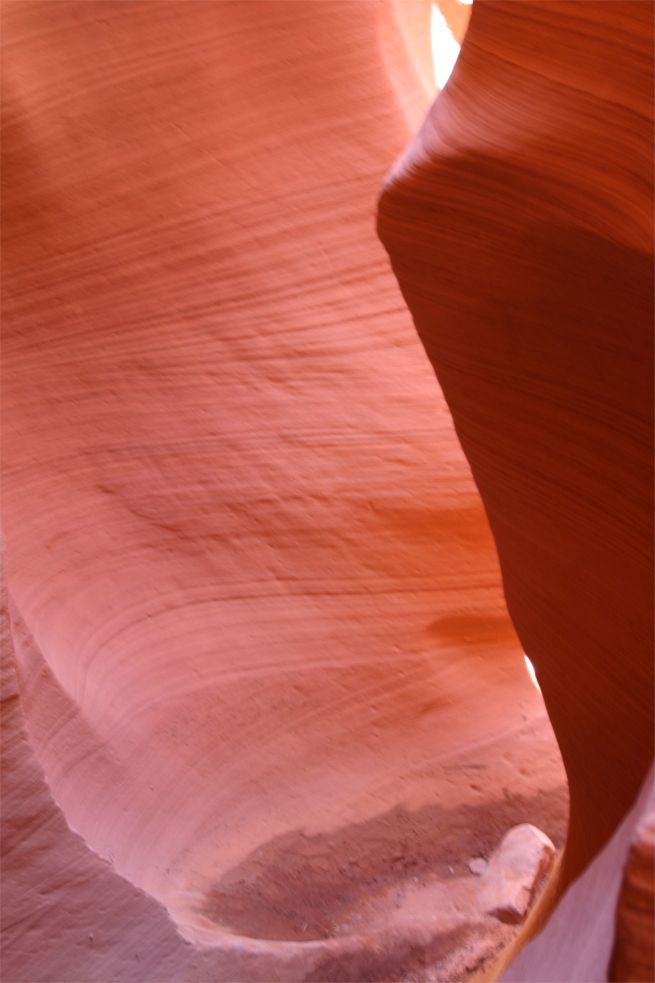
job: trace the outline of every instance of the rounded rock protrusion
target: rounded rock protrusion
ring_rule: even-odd
[[[491,857],[481,879],[480,901],[483,912],[505,923],[518,924],[524,920],[533,901],[540,883],[553,864],[556,852],[554,845],[548,837],[536,827],[530,824],[521,824],[509,830]]]

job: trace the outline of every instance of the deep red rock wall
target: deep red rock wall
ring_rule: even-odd
[[[497,543],[508,606],[524,648],[535,666],[568,773],[571,802],[569,836],[553,900],[605,846],[636,799],[653,756],[652,555],[653,268],[652,257],[652,6],[640,3],[501,3],[476,4],[463,50],[449,83],[385,185],[380,207],[380,231],[420,336],[440,382],[484,502]],[[544,963],[526,961],[515,979],[543,979]],[[625,859],[626,835],[613,853],[614,877]],[[586,946],[602,939],[587,928]],[[603,869],[609,895],[611,862]]]
[[[636,796],[652,756],[652,389],[651,112],[651,5],[627,2],[595,4],[500,3],[475,6],[464,49],[451,79],[383,193],[379,227],[422,340],[442,386],[487,509],[498,547],[508,605],[525,649],[535,665],[568,771],[572,798],[571,838],[564,877],[574,876],[605,841]]]

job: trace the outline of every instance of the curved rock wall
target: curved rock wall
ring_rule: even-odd
[[[508,607],[526,652],[534,663],[568,772],[571,800],[569,836],[559,884],[564,889],[607,841],[635,799],[653,755],[652,538],[653,281],[652,276],[652,7],[641,3],[501,3],[475,5],[466,42],[450,82],[386,184],[380,207],[380,231],[419,333],[438,376],[483,499],[498,546]]]
[[[467,463],[374,231],[374,204],[386,169],[426,107],[425,58],[415,67],[428,5],[378,2],[244,3],[41,3],[22,0],[4,7],[5,462],[4,525],[21,716],[7,720],[15,750],[8,844],[13,854],[6,982],[45,980],[320,979],[349,972],[366,979],[436,955],[462,926],[404,925],[384,907],[400,888],[429,913],[428,880],[465,843],[491,847],[512,822],[539,819],[561,829],[562,776],[542,705],[523,670],[520,647],[506,615],[493,542]],[[441,380],[500,545],[512,613],[539,672],[572,780],[577,818],[567,868],[569,878],[607,837],[644,774],[647,711],[642,608],[644,288],[642,200],[624,174],[640,167],[639,103],[592,92],[594,123],[581,136],[590,153],[563,169],[573,188],[548,204],[548,168],[531,184],[530,162],[547,157],[557,116],[578,119],[561,92],[543,134],[527,102],[520,128],[493,89],[516,18],[490,4],[475,12],[461,65],[396,174],[417,173],[422,204],[413,210],[411,186],[396,179],[385,196],[381,227],[404,292]],[[448,143],[449,198],[431,221],[434,139]],[[632,59],[623,67],[640,81],[639,15],[619,19]],[[432,345],[434,310],[466,313],[464,325]],[[515,371],[529,369],[523,392],[508,385],[497,352],[516,349]],[[572,297],[549,270],[576,269],[575,332],[564,333]],[[459,151],[463,110],[477,121],[475,149]],[[581,204],[574,193],[585,166],[599,188]],[[598,802],[601,747],[615,795]],[[457,216],[475,209],[477,236],[456,233]],[[550,468],[560,484],[534,474],[537,442]],[[598,339],[593,364],[585,362],[591,308]],[[165,905],[183,940],[140,888]],[[573,216],[573,236],[561,236],[562,215]],[[622,345],[614,338],[619,306],[624,315]],[[465,85],[471,58],[482,82]],[[497,45],[492,65],[480,36]],[[511,87],[531,74],[514,66]],[[626,152],[613,171],[618,135]],[[509,297],[513,321],[499,318]]]

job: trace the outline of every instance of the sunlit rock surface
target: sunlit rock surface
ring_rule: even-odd
[[[566,808],[563,773],[548,722],[505,609],[496,555],[485,515],[447,409],[375,232],[375,206],[386,171],[407,144],[429,102],[429,5],[416,2],[20,3],[4,4],[4,511],[11,646],[6,695],[5,983],[392,978],[440,961],[485,933],[484,925],[440,921],[438,903],[449,877],[467,877],[469,857],[488,853],[512,824],[532,821],[562,845]],[[455,178],[464,205],[429,212],[418,232],[411,207],[392,205],[398,229],[407,220],[408,252],[393,263],[425,341],[406,270],[416,270],[415,292],[438,281],[449,296],[427,295],[427,319],[441,303],[461,310],[477,325],[443,384],[505,557],[509,534],[525,537],[527,503],[540,518],[531,538],[517,618],[569,762],[588,762],[587,778],[572,787],[574,799],[596,803],[599,819],[579,871],[628,808],[644,771],[647,671],[643,658],[643,384],[644,225],[639,104],[608,98],[602,40],[591,38],[588,76],[598,89],[588,119],[564,94],[537,119],[542,87],[561,92],[547,72],[527,86],[521,118],[497,96],[493,134],[483,121],[516,31],[530,35],[531,12],[477,27],[473,11],[470,71],[460,61],[441,101],[455,160],[465,159],[472,181]],[[558,125],[567,142],[566,179],[597,184],[573,217],[583,239],[543,235],[541,208],[555,228],[576,197],[548,206],[527,181],[507,199],[506,164],[541,168]],[[530,326],[529,358],[554,374],[521,376],[494,399],[497,346],[511,343],[479,326],[484,305]],[[640,17],[621,22],[633,80],[642,81]],[[564,468],[554,493],[534,482],[535,447]],[[605,734],[605,777],[618,791],[599,806],[599,767],[591,741],[594,720]],[[472,436],[455,394],[463,374],[485,423]],[[581,282],[574,317],[555,287],[554,267]],[[580,372],[591,297],[598,337],[593,364]],[[471,155],[457,128],[468,113],[481,142]],[[553,369],[552,346],[571,320],[576,329]],[[424,237],[443,236],[437,265]],[[573,377],[580,424],[564,394]],[[549,410],[534,417],[534,384]],[[429,158],[433,123],[418,138]],[[497,240],[484,235],[501,214]]]

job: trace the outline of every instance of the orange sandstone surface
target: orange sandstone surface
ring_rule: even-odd
[[[454,74],[430,108],[429,4],[416,0],[149,2],[7,0],[3,10],[3,369],[4,686],[3,983],[230,983],[236,981],[459,979],[510,936],[476,912],[470,858],[489,855],[511,825],[534,822],[565,852],[528,934],[546,926],[507,972],[544,983],[542,937],[573,973],[573,943],[585,936],[585,979],[607,979],[622,868],[646,805],[642,787],[652,755],[651,518],[650,4],[478,1]],[[595,892],[608,889],[603,923],[588,916]],[[546,705],[524,671],[524,650],[536,666]],[[644,851],[632,849],[633,883],[644,884]],[[461,11],[439,4],[461,36]],[[628,945],[614,955],[614,967],[635,960]],[[558,923],[579,928],[567,949]]]

